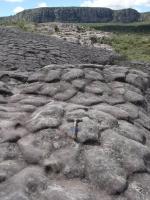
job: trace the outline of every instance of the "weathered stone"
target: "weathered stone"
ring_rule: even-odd
[[[61,172],[66,176],[70,178],[77,177],[82,177],[83,175],[83,169],[79,165],[80,153],[80,149],[78,145],[75,146],[67,147],[64,149],[59,150],[53,153],[50,157],[51,158],[46,159],[43,164],[47,172],[55,173],[59,173]]]
[[[129,73],[126,78],[126,81],[131,84],[136,85],[134,86],[138,87],[143,90],[147,88],[146,87],[148,84],[148,79],[142,76],[140,76],[137,74],[133,74]]]
[[[124,95],[126,100],[132,103],[137,104],[142,104],[144,101],[144,97],[142,95],[132,91],[127,90],[129,91],[126,91]]]
[[[1,143],[0,146],[0,162],[4,161],[5,160],[11,160],[15,159],[15,160],[19,159],[20,155],[20,152],[18,147],[17,144],[13,143]]]
[[[111,130],[105,130],[101,135],[101,141],[102,147],[108,151],[121,165],[125,170],[126,170],[127,174],[131,174],[138,171],[138,172],[142,172],[146,170],[146,167],[144,161],[144,157],[150,153],[148,148],[140,143],[129,139],[123,136],[122,136],[115,132]]]
[[[39,71],[40,72],[37,72],[33,73],[30,77],[29,75],[28,82],[39,82],[44,80],[45,76],[45,74],[44,73]]]
[[[0,172],[0,183],[4,182],[5,181],[7,176],[5,172]]]
[[[106,95],[108,94],[104,95],[104,101],[109,104],[111,105],[115,105],[123,103],[125,103],[125,100],[123,96],[121,95],[111,94],[113,95]]]
[[[69,81],[74,79],[83,78],[84,74],[84,72],[80,69],[71,69],[71,70],[67,72],[62,76],[62,80]]]
[[[20,104],[29,105],[38,106],[42,106],[46,104],[47,102],[48,104],[48,99],[43,97],[32,96],[28,96],[27,98],[21,100],[20,103]]]
[[[100,130],[99,126],[100,126],[99,124],[94,122],[95,121],[88,119],[90,118],[84,117],[86,118],[82,118],[82,122],[80,122],[78,128],[77,141],[81,143],[88,143],[90,144],[95,143],[99,143],[99,134]]]
[[[130,71],[130,73],[139,75],[140,76],[144,78],[149,78],[149,74],[144,70],[143,70],[136,68],[132,68],[128,71]]]
[[[26,94],[38,94],[38,93],[42,86],[42,83],[37,82],[35,83],[30,83],[30,85],[26,85],[21,92],[21,93]]]
[[[102,97],[94,95],[95,94],[85,93],[78,92],[77,95],[70,100],[72,103],[80,104],[86,106],[94,105],[100,103],[104,101]]]
[[[1,173],[5,174],[5,180],[6,179],[7,179],[12,176],[13,176],[22,170],[25,166],[25,165],[23,162],[19,161],[9,160],[7,160],[0,163],[0,173],[3,174]],[[4,175],[0,177],[2,178],[1,179],[3,178],[4,181]]]
[[[104,69],[103,74],[104,72],[104,76],[106,80],[107,82],[108,80],[108,82],[116,80],[116,81],[120,81],[124,82],[126,75],[127,71],[128,73],[128,68],[124,67],[115,66],[113,67],[109,66],[108,68]]]
[[[116,118],[113,116],[109,114],[99,110],[99,111],[96,109],[92,109],[94,110],[90,110],[89,113],[89,117],[100,123],[100,130],[103,130],[109,128],[113,128],[118,126],[118,122]]]
[[[87,79],[93,81],[103,81],[104,79],[100,71],[98,74],[98,72],[91,70],[86,70],[85,77]]]
[[[8,194],[8,196],[3,198],[3,200],[30,200],[28,198],[24,193],[20,192],[15,192],[11,194]]]
[[[119,104],[115,106],[118,107],[122,109],[123,110],[124,110],[129,113],[129,117],[132,119],[134,119],[138,118],[139,114],[139,112],[137,111],[139,111],[138,107],[131,103],[127,103],[123,104]]]
[[[21,119],[20,121],[18,120],[14,121],[2,120],[0,124],[1,129],[0,132],[0,136],[2,141],[0,142],[14,142],[14,143],[16,142],[22,137],[28,134],[28,132],[23,126],[21,123]]]
[[[75,95],[76,94],[76,90],[71,86],[72,85],[64,81],[55,83],[48,84],[44,84],[39,93],[43,95],[49,96],[53,96],[56,100],[65,101],[69,99]]]
[[[39,78],[43,80],[44,77],[41,77],[41,72],[34,71],[44,66],[52,64],[58,64],[62,65],[67,63],[72,64],[91,63],[104,64],[108,63],[110,64],[115,60],[113,59],[118,59],[119,56],[115,53],[104,49],[91,47],[93,48],[83,46],[62,40],[61,40],[56,37],[49,36],[39,34],[24,32],[18,29],[5,27],[1,27],[0,31],[1,35],[1,40],[0,44],[1,49],[0,60],[1,70],[14,70],[18,69],[22,71],[30,71],[34,72],[29,79],[29,81],[33,82],[38,80]]]
[[[31,137],[30,135],[26,137],[21,139],[22,140],[19,140],[18,144],[21,151],[24,159],[27,163],[32,164],[40,164],[42,162],[43,158],[43,154],[42,150],[38,148],[32,144],[33,142],[33,137]]]
[[[78,181],[76,181],[73,183],[69,181],[55,181],[50,184],[47,190],[42,193],[42,199],[47,200],[53,199],[54,200],[71,200],[69,199],[76,200],[96,200],[94,193],[93,194],[92,189],[90,192],[90,190],[86,184]],[[100,199],[98,200],[102,200],[102,199]],[[103,200],[106,200],[104,198]]]
[[[4,82],[0,82],[0,94],[6,96],[11,96],[13,94],[11,90]]]
[[[149,103],[149,96],[147,91],[149,75],[134,69],[123,67],[108,65],[87,64],[87,57],[85,56],[85,64],[75,65],[64,64],[58,65],[49,65],[37,71],[38,66],[32,63],[32,67],[28,65],[29,72],[19,72],[19,70],[10,72],[0,72],[0,80],[4,82],[12,91],[15,94],[11,96],[3,96],[5,103],[1,103],[0,110],[0,200],[47,200],[51,199],[96,200],[127,200],[133,197],[138,198],[137,193],[130,192],[132,181],[137,174],[141,176],[141,178],[150,173],[150,156],[149,111],[148,107]],[[64,62],[71,55],[66,52],[66,45],[63,50],[55,47],[57,43],[52,47],[54,56],[53,62],[59,58],[61,63],[61,55],[63,54]],[[51,51],[47,45],[47,39],[43,40],[41,35],[41,42],[38,48],[43,48],[39,56],[39,62],[44,63],[42,60],[47,57],[47,52]],[[127,81],[127,76],[132,74],[135,77],[139,76],[144,83],[145,92],[141,86],[133,83],[131,79]],[[21,45],[28,46],[28,53],[31,59],[31,53],[37,50],[32,48],[32,42],[35,41],[35,48],[37,40]],[[144,195],[149,189],[143,183]],[[27,80],[27,77],[32,77],[32,80]],[[7,44],[11,48],[15,45]],[[1,76],[1,74],[8,74],[8,76]],[[146,195],[139,198],[148,198]],[[26,79],[21,80],[21,75]],[[27,70],[25,64],[23,70]],[[67,81],[61,81],[63,77]],[[75,43],[73,48],[77,48]],[[136,183],[140,183],[139,179]],[[14,48],[12,51],[15,54]]]
[[[28,200],[28,199],[25,194],[27,194],[27,195],[29,198],[35,195],[40,195],[42,191],[46,189],[47,187],[47,180],[44,174],[44,171],[39,167],[38,167],[31,166],[24,169],[17,174],[10,178],[8,182],[4,182],[4,184],[0,185],[0,197],[1,199],[5,199],[5,198],[9,200],[13,199],[14,200]]]
[[[127,191],[125,192],[125,196],[126,196],[128,200],[148,200],[150,195],[150,175],[146,173],[142,173],[144,174],[138,174],[132,175],[134,176],[129,179],[129,185]]]
[[[106,83],[104,83],[97,81],[95,81],[85,87],[85,91],[89,93],[102,94],[105,92],[106,93],[110,91],[110,90]]]
[[[144,112],[140,111],[139,112],[139,119],[135,120],[139,123],[145,128],[149,130],[150,130],[150,119]]]
[[[53,128],[58,127],[61,123],[61,119],[64,113],[64,111],[62,107],[57,105],[54,105],[50,103],[45,106],[45,108],[43,107],[38,109],[32,114],[30,119],[29,120],[26,124],[29,129],[30,130],[34,132],[38,130],[44,129],[47,128]]]
[[[101,104],[96,106],[93,108],[99,111],[102,111],[114,116],[115,118],[120,119],[128,120],[129,116],[129,114],[124,110],[123,110],[120,108],[113,106],[111,106],[107,104]]]
[[[79,110],[83,109],[82,110],[88,111],[88,107],[82,105],[76,104],[72,104],[70,103],[65,105],[67,106],[65,107],[66,111],[71,112],[79,109]]]
[[[44,81],[46,82],[59,81],[60,80],[61,72],[60,70],[51,70],[50,72],[49,70],[45,77]]]
[[[99,147],[91,147],[91,148],[87,150],[84,152],[85,156],[86,164],[86,175],[92,183],[97,185],[102,189],[106,190],[108,193],[112,194],[121,193],[126,187],[126,174],[124,170],[120,166],[117,162],[107,155],[107,152]]]
[[[125,92],[129,90],[130,91],[134,92],[138,94],[143,95],[143,94],[140,88],[137,87],[133,85],[128,83],[124,83]]]
[[[58,92],[55,96],[54,94],[54,99],[61,101],[65,101],[70,99],[78,92],[73,88],[69,88],[64,91]]]
[[[88,114],[85,110],[81,109],[76,109],[78,110],[74,110],[66,113],[66,119],[69,121],[73,120],[72,121],[76,119],[82,119],[84,117],[88,116]]]
[[[119,132],[118,130],[119,134],[120,134],[128,138],[139,142],[145,144],[146,136],[143,130],[128,122],[122,120],[122,121],[117,122],[119,123]]]
[[[62,91],[66,90],[66,88],[69,88],[67,87],[71,85],[64,83],[60,82],[58,83],[54,83],[44,84],[39,92],[39,94],[49,96],[53,96],[59,92],[64,92]]]
[[[79,89],[79,90],[83,90],[86,84],[84,80],[80,79],[76,79],[72,81],[73,86]]]
[[[31,113],[35,111],[36,110],[36,106],[30,105],[19,105],[17,109],[20,113],[20,111],[23,112],[27,112]]]

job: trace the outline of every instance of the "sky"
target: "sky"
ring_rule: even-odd
[[[114,9],[132,8],[136,9],[141,12],[145,12],[150,11],[150,0],[0,0],[0,16],[6,16],[13,15],[24,10],[24,9],[28,9],[42,7],[54,7],[61,6],[59,7],[71,6],[75,6],[94,7],[106,7]]]

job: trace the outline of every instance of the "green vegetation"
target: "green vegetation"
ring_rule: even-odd
[[[15,21],[9,20],[2,20],[4,21],[0,21],[0,26],[12,26],[17,27],[24,31],[34,31],[35,27],[36,26],[32,23],[30,23],[24,20],[19,20]]]
[[[110,32],[112,33],[112,37],[108,37],[98,38],[92,37],[91,40],[94,43],[98,42],[102,44],[107,44],[112,46],[116,52],[117,52],[122,55],[124,59],[130,60],[134,60],[141,61],[150,62],[150,23],[138,22],[139,23],[125,24],[118,24],[113,23],[109,24],[110,23],[100,24],[82,24],[83,27],[87,29],[94,29],[100,31],[105,31]]]
[[[114,49],[124,57],[129,60],[134,60],[141,61],[150,62],[150,35],[140,34],[125,34],[121,33],[123,34],[115,34],[110,40],[112,41],[109,41]],[[108,42],[108,39],[107,40]]]
[[[112,36],[111,37],[107,37],[97,38],[94,36],[91,37],[91,41],[93,44],[98,42],[102,44],[107,44],[112,46],[116,52],[117,52],[122,55],[122,57],[128,60],[134,60],[141,61],[150,62],[150,23],[142,22],[138,22],[136,23],[125,24],[121,23],[107,23],[81,24],[77,24],[77,31],[79,32],[83,32],[87,30],[91,30],[93,29],[99,31],[104,31],[111,32]],[[7,26],[14,26],[19,28],[25,31],[36,32],[36,26],[38,25],[31,23],[24,21],[26,20],[16,21],[10,21],[2,20],[4,21],[0,21],[0,25]],[[59,32],[60,31],[57,25],[55,27],[55,32]]]
[[[115,51],[122,55],[123,58],[128,60],[132,60],[141,61],[150,62],[150,35],[142,34],[134,34],[120,33],[116,33],[118,34],[113,34],[113,36],[109,38],[109,37],[96,38],[92,38],[92,41],[94,41],[94,43],[98,42],[102,44],[107,44],[113,47]]]
[[[150,33],[150,22],[136,22],[134,23],[96,23],[92,24],[91,22],[91,24],[87,23],[88,24],[82,24],[83,27],[93,29],[100,31],[114,32],[125,33]]]

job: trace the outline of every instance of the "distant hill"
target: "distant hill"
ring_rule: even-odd
[[[135,22],[140,20],[141,16],[139,12],[135,10],[130,8],[128,9],[118,10],[114,10],[107,8],[99,8],[79,7],[47,7],[45,8],[40,8],[25,10],[13,16],[2,18],[0,18],[1,22],[3,20],[24,20],[38,23],[47,22],[65,22],[82,23],[86,23],[111,22],[121,22],[126,23]]]
[[[150,12],[143,12],[145,13],[141,13],[141,20],[146,22],[150,22]]]

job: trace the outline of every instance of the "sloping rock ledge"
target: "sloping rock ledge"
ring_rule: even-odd
[[[146,92],[149,86],[149,76],[143,72],[130,67],[105,65],[83,64],[77,65],[50,65],[43,68],[36,72],[14,72],[3,71],[0,75],[0,167],[0,200],[112,200],[144,200],[149,199],[150,193],[150,118],[147,111],[148,105],[146,98]]]

